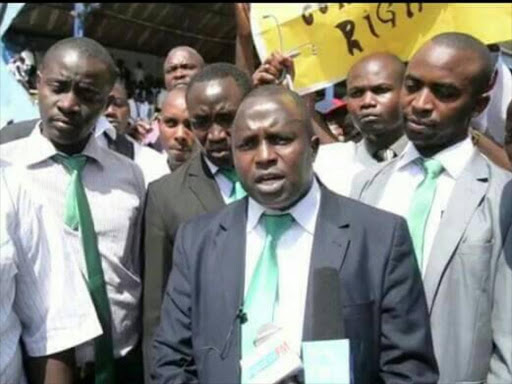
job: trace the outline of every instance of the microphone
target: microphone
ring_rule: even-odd
[[[335,268],[327,267],[316,269],[313,275],[313,307],[312,330],[312,340],[331,340],[342,339],[345,335],[340,284],[338,272]]]
[[[284,336],[282,329],[271,323],[261,326],[254,342],[255,348],[253,352],[241,361],[243,376],[246,382],[251,383],[286,384],[299,383],[295,375],[301,371],[303,367],[302,363],[298,355],[290,349],[289,345]]]

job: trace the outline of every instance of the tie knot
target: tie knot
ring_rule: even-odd
[[[264,220],[264,225],[267,235],[269,235],[273,241],[277,242],[282,235],[290,228],[294,220],[292,214],[275,215],[271,215],[263,214],[262,216]]]
[[[239,182],[239,178],[234,168],[228,169],[224,169],[222,168],[218,170],[229,180],[234,184],[235,183]]]
[[[442,164],[438,160],[431,158],[427,159],[423,159],[422,164],[423,162],[423,167],[426,173],[426,178],[432,179],[436,179],[443,171],[444,169]]]
[[[75,171],[80,174],[86,164],[87,158],[85,155],[77,155],[69,156],[60,154],[56,154],[54,157],[56,161],[62,164],[70,171]]]

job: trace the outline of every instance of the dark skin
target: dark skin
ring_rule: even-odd
[[[164,63],[164,69],[165,86],[168,92],[169,91],[179,85],[187,85],[193,75],[197,73],[204,66],[204,62],[201,56],[196,52],[190,48],[186,47],[179,47],[170,51]]]
[[[74,349],[70,349],[52,355],[34,358],[28,358],[26,361],[26,369],[29,383],[34,384],[50,384],[54,383],[67,384],[73,383],[73,370],[75,362],[74,353]]]
[[[42,121],[42,134],[49,139],[58,150],[70,155],[80,153],[87,143],[98,118],[106,107],[108,95],[113,85],[113,80],[108,70],[107,64],[98,59],[81,54],[71,48],[62,48],[50,57],[45,58],[42,69],[38,74],[37,83],[39,98],[39,108]]]
[[[130,112],[127,94],[125,87],[121,83],[116,83],[109,94],[107,106],[104,114],[109,122],[116,130],[119,134],[126,134],[129,129],[129,122]]]
[[[169,157],[169,162],[172,170],[176,169],[190,158],[193,152],[195,145],[195,137],[192,131],[191,125],[185,99],[186,87],[178,87],[169,92],[163,104],[159,119],[160,140]]]
[[[347,107],[354,124],[362,133],[368,142],[377,150],[389,147],[403,135],[403,119],[399,104],[403,73],[403,65],[395,60],[390,54],[382,53],[375,53],[364,58],[352,67],[347,78]]]
[[[188,90],[187,99],[187,106],[194,134],[202,146],[207,157],[212,163],[221,168],[233,168],[233,163],[231,149],[231,127],[238,108],[242,100],[242,93],[234,79],[229,77],[196,83]]]
[[[404,114],[406,135],[424,157],[430,157],[442,150],[451,146],[467,138],[470,119],[481,113],[485,108],[489,100],[488,94],[479,94],[474,90],[477,76],[484,69],[484,64],[477,54],[468,50],[458,50],[438,44],[429,42],[420,49],[413,57],[408,65],[401,95],[401,103]]]
[[[259,95],[250,98],[243,103],[238,112],[234,123],[233,134],[233,153],[236,170],[247,193],[260,204],[267,208],[275,210],[285,210],[297,203],[309,190],[313,181],[313,171],[312,166],[319,144],[318,137],[311,135],[306,128],[304,116],[299,107],[289,95]]]

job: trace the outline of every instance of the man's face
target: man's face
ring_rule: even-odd
[[[159,121],[160,139],[170,158],[171,168],[175,169],[180,165],[187,161],[191,156],[193,152],[195,141],[195,137],[191,129],[188,111],[186,106],[185,93],[185,89],[172,91],[168,94],[161,111]]]
[[[469,51],[457,50],[429,42],[414,55],[409,64],[406,73],[401,96],[401,103],[405,120],[405,131],[408,138],[424,156],[430,156],[466,138],[468,133],[469,119],[479,114],[486,107],[485,96],[474,95],[473,84],[476,76],[482,69],[482,64],[477,55]]]
[[[177,50],[168,55],[164,64],[165,87],[168,91],[179,85],[187,85],[190,81],[191,77],[199,71],[201,67],[200,59],[187,50]]]
[[[97,119],[102,113],[106,105],[109,92],[112,84],[106,64],[97,59],[81,55],[71,49],[63,49],[51,58],[47,58],[43,69],[38,75],[39,110],[43,124],[43,134],[52,141],[61,145],[68,145],[76,143],[84,139],[89,135],[95,124]]]
[[[392,65],[389,60],[374,58],[356,65],[351,71],[347,81],[347,108],[352,117],[353,124],[366,136],[377,136],[382,135],[397,129],[401,129],[403,121],[399,103],[400,98],[401,80],[401,72],[397,68],[396,64]]]
[[[111,125],[115,128],[118,133],[122,134],[126,134],[128,130],[128,126],[130,114],[130,111],[127,97],[127,93],[124,87],[118,83],[116,83],[110,93],[108,97],[107,108],[104,114],[107,119]]]
[[[232,168],[231,139],[231,127],[237,110],[242,100],[242,94],[234,79],[230,77],[225,78],[196,83],[188,90],[187,105],[193,131],[196,137],[201,144],[209,160],[218,167],[225,168]]]
[[[310,138],[306,131],[303,118],[297,106],[285,96],[270,96],[268,97],[255,97],[244,103],[235,121],[233,131],[233,151],[236,170],[247,193],[260,204],[270,209],[281,210],[286,209],[294,204],[308,192],[313,179],[312,165],[319,145],[317,136]]]

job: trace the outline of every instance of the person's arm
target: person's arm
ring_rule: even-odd
[[[510,207],[512,200],[512,180],[503,188],[504,192],[501,200],[503,207],[500,213],[502,217],[501,223],[503,226],[508,225],[508,229],[503,227],[503,247],[497,261],[495,271],[494,283],[492,288],[493,298],[491,321],[493,350],[489,366],[489,371],[486,382],[489,383],[512,383],[512,300],[511,296],[512,288],[512,227],[510,217],[510,208],[506,209],[505,207]]]
[[[189,265],[190,259],[186,252],[183,227],[182,225],[177,233],[173,255],[173,265],[162,305],[160,325],[156,332],[153,344],[153,369],[151,375],[152,382],[156,384],[173,383],[198,383],[197,369],[193,353],[191,308],[192,304],[192,276]]]
[[[57,383],[62,384],[73,384],[74,364],[75,364],[74,353],[74,348],[48,356],[31,358],[26,359],[26,367],[27,375],[30,384],[53,384]]]
[[[395,223],[393,244],[385,273],[381,310],[382,314],[381,323],[381,336],[380,375],[385,383],[438,383],[438,369],[434,353],[427,305],[420,272],[415,257],[411,239],[404,219],[399,218]]]
[[[251,35],[250,12],[250,3],[233,3],[235,10],[236,23],[237,27],[236,40],[236,53],[235,60],[236,66],[251,76],[256,68],[256,58],[254,52],[254,48]]]
[[[253,86],[255,87],[268,84],[281,84],[280,81],[282,77],[283,71],[286,71],[294,80],[295,72],[293,60],[290,56],[286,56],[279,52],[272,52],[270,56],[266,58],[254,73],[252,77],[253,81]]]
[[[151,370],[152,358],[152,344],[155,331],[160,321],[160,312],[162,304],[162,300],[172,263],[172,241],[165,224],[163,215],[162,206],[154,187],[150,184],[147,195],[144,216],[145,227],[144,232],[144,265],[143,284],[144,288],[143,293],[143,351],[145,372],[148,377]]]
[[[482,133],[473,129],[470,129],[471,137],[473,143],[479,150],[479,151],[495,164],[507,170],[512,171],[512,164],[508,157],[506,152],[504,148]]]

